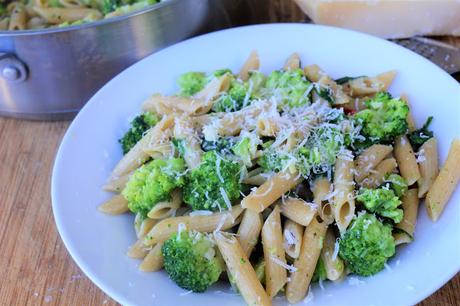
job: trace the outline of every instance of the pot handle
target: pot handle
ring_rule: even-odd
[[[1,77],[11,83],[17,83],[25,81],[27,79],[28,73],[26,65],[21,61],[13,54],[3,53],[0,52],[0,77]]]

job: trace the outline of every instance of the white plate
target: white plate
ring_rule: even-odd
[[[438,138],[441,161],[445,160],[451,140],[460,134],[460,86],[447,74],[424,58],[389,42],[359,33],[328,27],[298,24],[276,24],[245,27],[217,32],[185,41],[152,55],[129,68],[105,85],[89,102],[78,115],[65,135],[55,161],[52,182],[52,195],[53,209],[58,229],[65,244],[75,261],[96,285],[120,303],[127,305],[242,305],[242,297],[231,293],[227,284],[216,286],[203,294],[187,294],[170,280],[164,272],[146,273],[138,271],[139,261],[125,256],[127,249],[135,240],[132,216],[126,215],[114,217],[97,212],[96,207],[111,195],[100,190],[111,170],[122,155],[117,139],[125,132],[132,117],[139,112],[141,103],[153,92],[172,94],[175,89],[175,80],[180,73],[193,70],[206,71],[227,67],[237,71],[251,50],[258,49],[264,73],[279,68],[293,51],[301,55],[303,64],[317,64],[334,77],[365,75],[372,75],[391,69],[400,71],[390,91],[395,95],[408,94],[416,121],[420,125],[429,114],[435,117],[432,127]],[[458,188],[438,223],[430,222],[423,207],[419,216],[414,243],[398,249],[397,255],[388,262],[390,267],[372,278],[352,278],[339,284],[326,282],[323,290],[313,285],[313,305],[412,305],[434,292],[460,270],[460,191]],[[276,298],[275,305],[287,304],[285,298]]]

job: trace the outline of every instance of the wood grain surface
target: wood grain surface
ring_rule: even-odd
[[[70,122],[37,122],[0,118],[0,289],[0,305],[118,305],[114,301],[95,286],[77,267],[66,250],[56,230],[51,208],[50,189],[51,172],[56,152],[60,141]],[[460,305],[460,274],[457,274],[450,282],[420,304],[422,306],[443,306]],[[272,21],[303,21],[306,17],[288,0],[272,0],[270,14]],[[460,46],[460,39],[447,38],[445,39]]]

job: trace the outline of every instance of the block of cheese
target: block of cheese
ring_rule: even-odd
[[[401,38],[410,37],[416,35],[449,35],[460,36],[460,0],[295,0],[302,9],[315,23],[336,26],[355,30],[368,33],[385,38]]]

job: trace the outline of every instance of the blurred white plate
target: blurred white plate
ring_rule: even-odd
[[[390,91],[395,95],[405,93],[409,96],[416,121],[420,126],[428,115],[436,117],[432,127],[438,139],[441,161],[445,160],[451,140],[460,134],[460,85],[439,68],[425,59],[401,47],[383,40],[354,32],[328,27],[299,24],[277,24],[245,27],[222,31],[187,40],[150,56],[124,71],[103,87],[87,104],[72,123],[63,140],[56,158],[52,180],[52,199],[55,218],[59,232],[72,257],[93,282],[114,299],[125,305],[241,305],[243,301],[241,297],[231,292],[227,284],[216,285],[205,294],[187,294],[170,280],[164,272],[146,273],[138,271],[139,261],[125,256],[127,249],[135,240],[132,215],[112,217],[98,212],[95,208],[111,195],[100,190],[112,169],[122,155],[117,141],[127,129],[130,119],[139,112],[141,103],[151,94],[157,92],[172,94],[175,90],[175,79],[183,72],[194,70],[207,71],[227,67],[237,71],[253,48],[259,51],[263,72],[281,68],[285,60],[294,51],[301,55],[303,65],[316,63],[334,77],[372,75],[391,69],[397,69],[399,73]],[[323,290],[313,285],[313,300],[309,303],[317,305],[412,305],[425,298],[439,288],[460,270],[460,190],[457,190],[437,224],[428,220],[424,207],[420,211],[414,243],[398,248],[397,256],[389,261],[389,268],[373,277],[365,278],[354,277],[337,284],[325,282]],[[288,304],[282,297],[274,299],[277,305]]]

